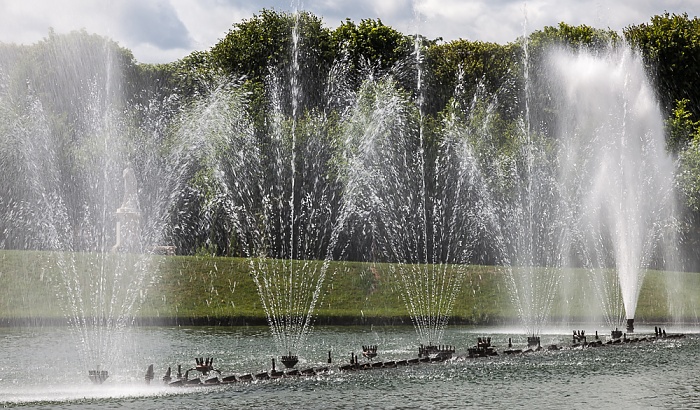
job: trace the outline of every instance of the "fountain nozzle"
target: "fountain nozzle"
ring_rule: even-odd
[[[104,370],[89,370],[89,377],[91,381],[95,384],[102,384],[109,376],[108,371]]]
[[[293,368],[298,362],[298,356],[294,355],[293,356],[291,352],[286,356],[282,356],[282,360],[281,360],[285,367],[289,369]]]
[[[631,319],[627,319],[627,329],[626,327],[627,333],[633,333],[634,331],[634,320],[632,317]]]

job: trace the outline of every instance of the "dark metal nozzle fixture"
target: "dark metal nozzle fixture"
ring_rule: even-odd
[[[286,356],[282,356],[281,360],[285,367],[289,369],[293,368],[298,362],[298,356],[294,355],[293,356],[291,352]]]
[[[109,376],[108,371],[104,370],[89,370],[89,377],[91,381],[95,384],[102,384]]]

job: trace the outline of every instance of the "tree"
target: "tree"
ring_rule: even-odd
[[[679,169],[677,177],[678,185],[683,196],[686,207],[693,212],[700,213],[700,163],[700,120],[693,120],[693,116],[686,108],[687,100],[681,100],[678,103],[672,115],[667,121],[667,127],[669,131],[669,143],[677,147],[682,142],[687,142],[680,148],[679,163]]]
[[[360,24],[356,24],[347,18],[341,25],[334,30],[331,36],[334,48],[340,54],[345,52],[355,73],[365,71],[365,74],[382,75],[393,69],[398,62],[409,56],[412,50],[412,40],[389,26],[384,25],[381,20],[365,19],[361,20]]]
[[[528,39],[530,47],[534,50],[541,50],[547,47],[554,45],[576,48],[584,47],[590,49],[595,49],[600,50],[619,40],[617,33],[611,30],[605,30],[594,28],[586,25],[572,26],[561,21],[557,27],[545,26],[542,30],[533,32]]]
[[[330,30],[324,27],[320,19],[309,12],[283,13],[263,9],[260,15],[256,15],[251,19],[235,24],[233,29],[210,50],[210,66],[232,76],[245,76],[248,80],[258,84],[266,83],[270,77],[282,88],[281,93],[283,97],[282,107],[291,107],[290,100],[296,98],[295,104],[301,110],[314,108],[323,105],[323,92],[325,88],[327,75],[333,61]]]
[[[676,102],[676,106],[671,115],[666,122],[666,126],[668,134],[667,140],[669,151],[677,152],[681,149],[685,148],[687,144],[695,139],[698,135],[698,130],[700,127],[700,121],[693,121],[693,114],[687,108],[689,102],[686,98]]]
[[[675,109],[673,115],[668,121],[671,136],[669,140],[671,142],[684,140],[688,141],[679,152],[678,167],[676,178],[678,193],[683,211],[680,225],[683,241],[681,246],[687,251],[683,253],[688,256],[686,269],[697,271],[700,261],[695,251],[700,244],[700,233],[697,228],[700,223],[700,121],[694,121],[685,108],[683,99]]]
[[[662,104],[666,111],[670,113],[676,105],[676,101],[687,99],[686,108],[696,117],[700,117],[700,21],[697,17],[690,19],[686,13],[679,15],[666,13],[652,17],[650,23],[629,26],[623,30],[625,38],[629,43],[641,51],[653,76],[658,87]]]
[[[483,87],[483,91],[493,95],[500,92],[513,90],[504,90],[505,85],[513,82],[517,74],[514,59],[516,44],[502,45],[477,41],[473,42],[461,39],[444,44],[434,44],[427,49],[428,63],[432,77],[430,81],[434,96],[430,104],[434,108],[427,110],[431,112],[444,109],[449,99],[454,95],[457,87],[465,99],[472,100],[478,88]]]

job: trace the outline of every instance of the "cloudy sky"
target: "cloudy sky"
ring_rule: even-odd
[[[111,38],[132,51],[139,62],[154,63],[175,61],[195,50],[207,50],[226,34],[233,24],[249,18],[264,8],[280,11],[307,10],[322,18],[327,27],[334,28],[347,17],[358,23],[363,18],[380,18],[383,22],[406,34],[418,32],[430,38],[441,37],[447,41],[459,38],[504,43],[512,41],[524,33],[565,22],[574,25],[584,24],[599,28],[608,28],[619,31],[626,26],[648,22],[651,16],[664,13],[687,13],[691,18],[700,15],[700,0],[409,0],[268,0],[264,1],[234,0],[0,0],[0,42],[11,43],[32,44],[47,36],[50,27],[58,34],[81,29]]]

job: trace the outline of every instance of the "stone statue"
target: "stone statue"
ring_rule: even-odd
[[[120,208],[126,210],[139,212],[139,208],[137,192],[137,183],[134,170],[130,167],[126,167],[123,172],[124,187],[124,191],[123,202]]]

